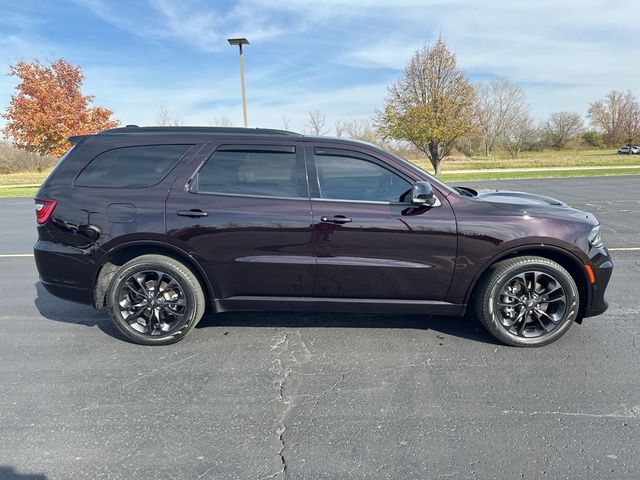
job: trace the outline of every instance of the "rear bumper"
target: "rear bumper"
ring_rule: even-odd
[[[42,284],[47,291],[56,297],[78,303],[94,306],[93,291],[72,286],[41,281]]]
[[[76,248],[45,241],[38,241],[34,247],[34,257],[42,284],[49,293],[63,299],[75,302],[94,306],[93,283],[93,273],[94,264],[91,254]]]

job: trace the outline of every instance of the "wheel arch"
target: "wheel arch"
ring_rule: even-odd
[[[576,322],[581,323],[587,308],[590,303],[590,295],[589,280],[583,264],[579,258],[569,251],[559,247],[553,246],[530,245],[516,247],[500,253],[489,260],[478,273],[469,287],[465,296],[465,304],[470,304],[473,300],[474,295],[479,282],[496,263],[512,258],[524,256],[533,256],[544,257],[557,263],[567,270],[574,280],[578,289],[581,301]]]
[[[194,274],[203,287],[207,308],[212,305],[214,295],[212,286],[205,272],[197,260],[187,252],[170,244],[154,241],[142,240],[129,242],[119,245],[110,250],[104,255],[96,269],[93,282],[94,290],[94,306],[99,309],[105,306],[105,300],[108,286],[119,267],[128,261],[139,256],[149,254],[158,254],[167,256],[183,263],[192,270]]]

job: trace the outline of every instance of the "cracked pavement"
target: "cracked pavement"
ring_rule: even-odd
[[[141,347],[121,341],[103,313],[50,297],[39,284],[32,258],[1,258],[0,265],[4,308],[0,314],[0,474],[7,478],[96,479],[199,478],[203,479],[470,478],[588,478],[611,479],[640,477],[640,368],[639,359],[640,309],[638,304],[639,252],[614,253],[616,269],[608,293],[610,311],[574,327],[555,344],[539,349],[517,349],[499,345],[473,320],[420,316],[329,314],[238,313],[209,316],[182,342],[165,348]],[[630,176],[589,179],[502,182],[501,188],[524,189],[558,197],[594,212],[602,222],[605,241],[612,246],[638,246],[640,192]],[[0,220],[18,231],[0,239],[2,250],[28,252],[35,237],[30,199],[0,201]]]

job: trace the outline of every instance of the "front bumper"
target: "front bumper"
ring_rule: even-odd
[[[609,254],[605,247],[593,248],[589,254],[589,258],[588,264],[591,268],[595,277],[595,282],[591,284],[590,301],[585,310],[584,317],[590,317],[602,314],[607,310],[608,304],[604,298],[605,292],[611,277],[613,269],[613,263]]]

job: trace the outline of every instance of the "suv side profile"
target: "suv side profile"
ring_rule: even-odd
[[[518,192],[482,191],[464,187],[451,188],[410,163],[369,144],[342,139],[304,136],[290,132],[264,129],[130,126],[69,139],[74,146],[58,163],[35,196],[39,238],[33,250],[43,286],[55,296],[107,309],[116,327],[131,341],[152,346],[180,341],[207,311],[296,310],[417,313],[459,316],[473,311],[491,334],[508,346],[541,346],[555,341],[576,322],[607,310],[604,294],[613,266],[593,216],[548,197]]]

